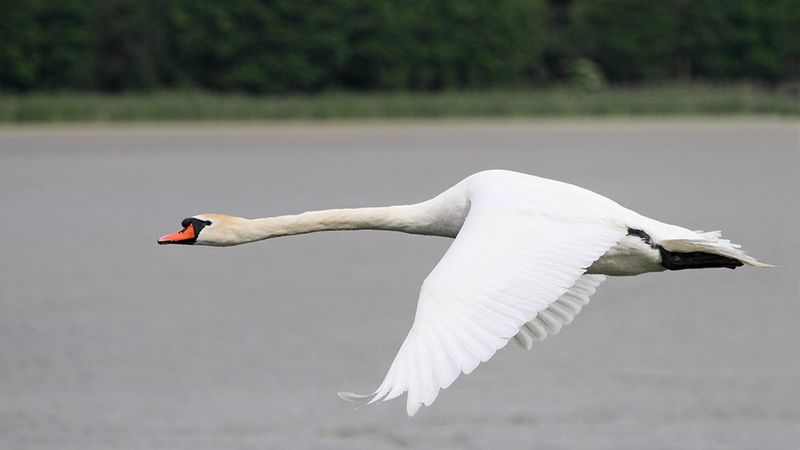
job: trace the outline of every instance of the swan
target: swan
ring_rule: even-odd
[[[182,220],[182,230],[158,238],[158,244],[232,246],[276,237],[332,230],[376,229],[456,238],[422,285],[413,324],[379,387],[367,395],[339,392],[341,399],[367,404],[393,399],[407,392],[407,414],[413,417],[423,405],[430,406],[441,390],[450,386],[461,373],[468,374],[513,339],[527,349],[571,323],[606,276],[631,276],[649,272],[720,267],[733,269],[746,264],[756,268],[773,267],[746,255],[738,245],[721,238],[720,232],[700,232],[650,219],[594,192],[566,183],[507,170],[492,170],[475,173],[430,200],[408,205],[314,211],[299,214],[253,219],[217,214],[200,214]]]

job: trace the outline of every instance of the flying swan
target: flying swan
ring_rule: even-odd
[[[699,232],[649,219],[594,192],[566,183],[510,171],[492,170],[474,174],[432,199],[412,205],[313,211],[295,215],[250,219],[219,214],[200,214],[182,220],[182,230],[158,238],[158,244],[187,244],[217,246],[232,246],[276,237],[332,230],[374,229],[457,238],[422,284],[413,324],[380,386],[370,394],[339,393],[340,398],[366,404],[393,399],[408,391],[407,412],[410,417],[433,403],[441,389],[449,387],[461,373],[468,374],[513,338],[527,349],[572,322],[606,276],[628,276],[660,271],[722,267],[733,269],[744,264],[758,268],[773,267],[746,255],[739,246],[721,238],[719,232]]]

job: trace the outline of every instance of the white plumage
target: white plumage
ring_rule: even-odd
[[[492,170],[472,175],[433,199],[419,204],[387,207],[330,210],[252,220],[213,214],[197,215],[191,243],[224,246],[287,235],[326,230],[379,229],[456,237],[450,248],[423,283],[413,324],[381,384],[370,394],[339,393],[343,399],[369,404],[407,394],[407,413],[412,416],[423,406],[432,405],[440,391],[453,383],[461,373],[468,374],[514,338],[526,348],[552,334],[556,334],[579,313],[606,275],[632,275],[674,268],[716,267],[746,264],[757,267],[768,267],[743,253],[738,246],[720,238],[719,232],[703,233],[649,219],[602,196],[574,185],[509,171]],[[159,243],[179,243],[182,231],[162,238]],[[664,254],[676,259],[664,262]]]

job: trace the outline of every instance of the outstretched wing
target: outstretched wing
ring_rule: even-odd
[[[547,215],[532,209],[491,206],[490,202],[474,203],[462,228],[454,242],[423,284],[413,325],[383,381],[374,393],[367,395],[339,393],[344,400],[372,402],[390,400],[408,391],[407,412],[411,417],[424,405],[431,405],[441,389],[449,387],[461,373],[469,374],[482,362],[487,361],[528,323],[573,287],[589,266],[627,233],[626,229],[605,219],[587,217],[575,218]]]

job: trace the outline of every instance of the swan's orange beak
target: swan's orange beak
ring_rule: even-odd
[[[158,239],[158,244],[190,244],[194,242],[196,237],[193,225],[189,224],[185,229],[169,234],[163,236]]]

